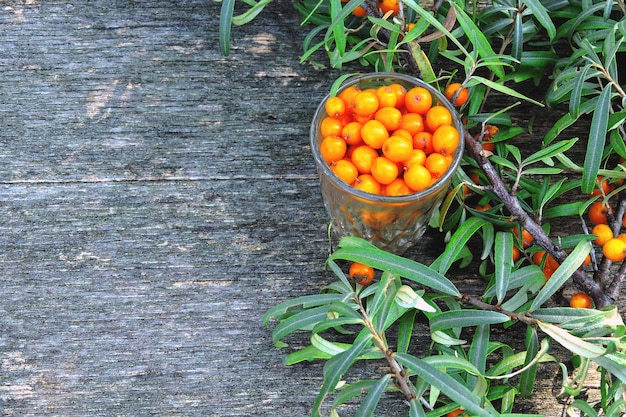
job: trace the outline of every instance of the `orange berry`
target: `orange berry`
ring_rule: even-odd
[[[445,107],[440,105],[436,105],[431,107],[427,112],[425,118],[425,124],[427,129],[432,133],[436,131],[438,127],[452,124],[452,115],[450,111]]]
[[[345,140],[347,144],[352,145],[356,145],[362,143],[362,139],[361,132],[362,124],[358,122],[354,121],[346,124],[342,129],[341,133],[341,137]]]
[[[442,154],[447,155],[451,155],[455,152],[458,147],[460,140],[460,135],[458,131],[454,126],[448,125],[443,125],[438,128],[432,135],[432,142],[433,150]]]
[[[380,121],[386,127],[388,131],[393,131],[399,128],[401,123],[402,118],[402,114],[398,108],[392,107],[381,107],[376,111],[374,115],[374,119]]]
[[[403,166],[407,168],[408,168],[413,165],[424,165],[427,156],[426,155],[424,151],[420,149],[413,149],[410,154],[408,158],[406,160],[402,161]]]
[[[401,162],[407,159],[410,155],[413,150],[413,146],[412,139],[407,138],[403,136],[394,135],[386,139],[382,147],[382,151],[384,156],[390,160],[394,162]]]
[[[350,185],[354,183],[359,173],[355,165],[349,160],[345,159],[342,159],[335,162],[331,163],[330,168],[341,180]]]
[[[532,243],[534,239],[531,234],[527,230],[522,228],[522,232],[521,241],[522,247],[525,248],[529,247]],[[519,231],[517,227],[516,226],[513,230],[514,235],[517,237],[518,241],[520,241]]]
[[[432,95],[426,88],[422,87],[414,87],[406,92],[405,99],[405,106],[408,111],[422,115],[426,114],[432,106]]]
[[[356,6],[356,7],[352,12],[353,15],[359,17],[363,17],[367,16],[367,13],[363,7],[359,5],[360,6]]]
[[[624,260],[626,256],[626,242],[618,238],[613,238],[606,241],[602,248],[604,256],[608,259],[614,262],[620,262]]]
[[[602,224],[602,223],[594,226],[591,233],[598,237],[593,241],[599,246],[603,246],[610,238],[611,240],[614,236],[612,230],[607,224]]]
[[[341,121],[337,118],[332,117],[328,116],[323,119],[320,124],[320,132],[322,137],[335,136],[340,136],[343,125]]]
[[[382,185],[377,181],[374,178],[371,174],[362,174],[357,177],[357,179],[353,185],[356,188],[365,192],[373,194],[380,194],[382,190]]]
[[[432,133],[424,131],[418,133],[414,135],[413,140],[413,145],[414,149],[421,149],[427,154],[434,152],[432,141]]]
[[[598,176],[597,178],[597,182],[598,188],[594,189],[591,194],[591,195],[595,196],[596,195],[603,195],[605,196],[614,190],[614,186],[610,184],[609,183],[603,176]]]
[[[396,83],[393,83],[387,86],[396,94],[397,99],[395,107],[399,108],[403,108],[405,105],[405,98],[407,91],[405,87],[400,84]]]
[[[424,131],[425,126],[424,125],[424,120],[422,115],[415,113],[405,113],[402,117],[399,127],[408,131],[413,135],[418,133]]]
[[[589,219],[594,225],[601,224],[608,224],[607,218],[607,214],[611,208],[609,206],[605,206],[601,201],[597,201],[592,203],[588,210],[588,215]]]
[[[361,131],[361,135],[364,142],[368,145],[375,149],[381,149],[384,142],[389,136],[389,133],[385,126],[378,120],[369,120],[362,126]]]
[[[573,295],[572,296],[569,303],[571,308],[591,308],[593,303],[590,296],[583,292],[580,292]]]
[[[353,262],[349,269],[349,275],[351,279],[361,285],[368,285],[373,281],[375,273],[374,269],[371,267],[357,262]]]
[[[384,187],[383,194],[390,196],[399,196],[411,194],[412,192],[406,183],[403,178],[396,178],[395,180],[388,184]]]
[[[325,109],[328,116],[334,117],[338,117],[344,114],[346,109],[345,103],[340,97],[334,96],[336,97],[331,97],[326,101],[325,105]]]
[[[426,188],[431,184],[432,178],[430,172],[422,165],[411,165],[405,172],[403,177],[407,185],[414,191],[420,191]]]
[[[448,413],[447,413],[446,417],[456,417],[463,413],[465,411],[461,408],[458,408],[454,410]]]
[[[393,135],[403,136],[411,140],[412,142],[413,135],[407,130],[400,128],[393,131]]]
[[[461,83],[450,83],[444,91],[444,95],[451,103],[456,93],[456,99],[453,104],[456,106],[461,106],[466,103],[469,97],[469,93],[467,89],[463,87]]]
[[[385,185],[390,183],[398,177],[399,171],[398,165],[394,162],[383,156],[382,156],[375,159],[372,164],[371,169],[371,173],[375,180],[381,184]]]
[[[381,10],[383,14],[388,14],[386,13],[391,12],[390,16],[392,16],[396,15],[399,11],[399,4],[398,0],[379,0],[378,2],[378,6],[380,10]]]
[[[617,237],[617,238],[626,242],[626,233],[620,233]]]
[[[447,171],[449,167],[449,163],[447,159],[441,154],[437,153],[432,153],[426,157],[424,164],[426,168],[430,173],[432,178],[441,178]]]
[[[350,86],[341,91],[338,95],[344,102],[346,107],[345,113],[352,114],[352,110],[354,103],[354,99],[359,92],[361,91],[358,87],[354,86]]]
[[[381,108],[386,107],[396,107],[398,100],[398,96],[392,87],[386,85],[380,87],[376,89],[376,95],[379,101],[379,105]]]
[[[347,145],[344,139],[336,136],[329,136],[324,138],[320,144],[320,151],[321,155],[325,162],[329,163],[337,161],[344,158],[347,150]]]
[[[360,145],[352,151],[351,159],[353,163],[361,174],[367,174],[371,173],[371,166],[374,160],[379,156],[378,152],[374,149],[367,145]]]
[[[356,115],[361,116],[367,117],[372,115],[378,110],[379,106],[379,102],[375,92],[370,90],[364,90],[357,94],[354,99],[353,106],[353,110]]]
[[[514,262],[518,261],[521,257],[521,253],[520,249],[516,246],[513,246],[512,252],[512,256],[513,262]]]

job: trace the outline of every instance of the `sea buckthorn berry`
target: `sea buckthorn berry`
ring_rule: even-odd
[[[352,12],[353,15],[359,17],[363,17],[367,16],[367,13],[363,7],[359,5],[360,6],[356,6],[354,10]]]
[[[612,230],[607,224],[602,224],[602,223],[594,226],[591,233],[598,237],[593,241],[599,246],[603,246],[606,242],[614,237]]]
[[[405,105],[406,109],[410,112],[417,113],[421,115],[425,115],[432,106],[432,95],[426,88],[422,87],[414,87],[408,90],[405,96]]]
[[[341,133],[341,137],[345,140],[348,145],[356,145],[362,143],[362,139],[361,132],[362,124],[358,122],[354,121],[346,124],[342,129]]]
[[[626,256],[626,242],[618,238],[613,238],[606,241],[602,248],[604,256],[608,259],[614,262],[620,262],[624,260]]]
[[[458,408],[454,410],[448,413],[447,413],[446,417],[457,417],[464,412],[464,409],[460,408]]]
[[[384,156],[390,160],[394,162],[401,162],[407,159],[410,155],[413,150],[413,145],[412,138],[407,138],[404,136],[394,135],[386,139],[382,147],[382,151]]]
[[[406,160],[402,161],[403,167],[408,168],[413,165],[424,165],[427,157],[425,152],[423,150],[419,149],[413,149],[410,154],[408,158]]]
[[[458,131],[454,126],[448,125],[443,125],[438,128],[432,135],[432,145],[434,151],[446,155],[451,155],[455,152],[459,145],[460,139],[460,135]]]
[[[442,177],[447,171],[449,167],[449,163],[447,159],[441,154],[437,153],[432,153],[426,157],[424,165],[431,175],[431,177],[437,179]]]
[[[598,176],[596,181],[597,187],[592,191],[591,195],[595,196],[596,195],[603,195],[605,196],[614,190],[614,186],[609,183],[603,176]]]
[[[379,107],[383,108],[384,107],[396,107],[399,97],[391,86],[386,85],[380,87],[376,89],[376,93],[379,103]]]
[[[369,120],[362,126],[361,133],[362,138],[365,143],[371,147],[375,149],[381,149],[384,142],[389,136],[389,132],[381,122],[377,120]]]
[[[593,303],[590,296],[583,292],[579,292],[571,296],[569,304],[573,308],[591,308]]]
[[[351,155],[351,159],[353,163],[361,174],[367,174],[371,173],[371,167],[374,160],[379,156],[378,152],[374,149],[367,145],[360,145],[353,150]]]
[[[402,114],[398,108],[392,107],[380,107],[374,115],[374,119],[380,121],[386,127],[388,131],[393,131],[399,128],[401,122]]]
[[[404,129],[408,131],[413,135],[423,131],[425,127],[424,122],[423,116],[419,114],[415,113],[405,113],[402,117],[399,128]]]
[[[406,183],[413,191],[417,192],[422,190],[426,188],[431,184],[432,178],[431,174],[424,166],[420,165],[411,165],[405,172],[403,177]]]
[[[521,257],[521,253],[522,254],[520,250],[517,246],[513,246],[512,251],[512,258],[513,262],[514,262],[518,261]]]
[[[384,186],[383,194],[389,196],[401,196],[411,194],[412,190],[407,186],[403,178],[396,178],[395,180],[388,184]]]
[[[461,106],[466,103],[469,97],[469,93],[467,89],[463,87],[461,83],[450,83],[444,91],[444,95],[451,103],[456,94],[456,100],[452,103],[456,106]]]
[[[354,103],[354,99],[359,92],[361,91],[358,87],[354,86],[350,86],[339,92],[338,96],[344,101],[346,108],[345,114],[352,114],[352,110]]]
[[[366,285],[370,284],[373,280],[375,275],[375,270],[371,267],[361,263],[355,262],[350,266],[349,275],[351,279],[361,285]]]
[[[355,165],[349,160],[345,159],[342,159],[335,162],[332,162],[330,166],[331,170],[343,181],[351,186],[355,182],[357,177],[358,177],[359,173]]]
[[[393,131],[393,135],[403,136],[411,140],[412,142],[413,136],[408,130],[407,130],[400,128]]]
[[[439,105],[430,108],[427,112],[425,118],[425,123],[426,127],[429,131],[433,133],[441,126],[448,125],[452,125],[452,114],[446,107]]]
[[[399,4],[398,0],[378,0],[378,6],[384,15],[391,11],[390,16],[392,16],[396,15],[399,11]]]
[[[320,152],[324,161],[328,163],[335,162],[339,160],[344,158],[347,150],[347,145],[344,139],[336,136],[328,136],[323,139],[320,145]]]
[[[396,83],[393,83],[388,86],[396,95],[397,99],[395,107],[400,108],[401,108],[405,107],[405,98],[407,91],[405,87],[400,84]]]
[[[364,90],[357,94],[354,99],[353,105],[352,105],[354,113],[359,116],[363,116],[365,117],[373,115],[377,111],[379,107],[379,102],[375,92],[368,90]]]
[[[605,206],[601,201],[597,201],[592,203],[588,210],[588,215],[589,219],[594,225],[601,224],[608,224],[607,218],[607,214],[611,208],[609,206]]]
[[[320,132],[322,137],[335,136],[340,136],[343,125],[341,121],[337,118],[331,117],[330,116],[325,118],[321,121],[320,128]]]
[[[343,115],[345,113],[346,107],[345,103],[340,97],[334,96],[336,97],[331,97],[326,101],[325,106],[326,113],[330,116],[336,118]]]
[[[383,156],[382,156],[375,159],[372,164],[371,169],[371,173],[375,180],[379,182],[380,184],[385,185],[390,183],[398,177],[399,171],[398,165],[394,162]]]
[[[357,177],[357,179],[353,185],[356,188],[368,193],[375,194],[380,194],[382,190],[382,185],[377,181],[374,178],[371,174],[362,174]]]
[[[617,238],[626,242],[626,233],[620,233],[617,237]]]
[[[531,245],[534,240],[534,239],[531,234],[527,230],[522,228],[521,236],[520,238],[520,233],[518,228],[516,226],[514,229],[513,227],[513,232],[516,237],[521,243],[523,248],[527,248]]]
[[[425,132],[420,132],[413,136],[413,145],[414,149],[421,149],[427,154],[434,152],[432,141],[432,134],[429,132],[423,131]]]

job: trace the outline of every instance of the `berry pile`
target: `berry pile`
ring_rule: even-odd
[[[454,126],[454,116],[447,107],[435,103],[432,94],[427,88],[418,86],[408,89],[396,82],[378,87],[362,90],[355,86],[350,86],[341,91],[337,96],[331,97],[325,103],[326,116],[320,123],[319,129],[321,133],[320,154],[335,175],[348,184],[365,192],[389,196],[401,196],[420,191],[431,186],[447,172],[452,163],[461,139],[459,130]],[[462,105],[467,99],[467,91],[462,88],[456,96],[456,105]]]

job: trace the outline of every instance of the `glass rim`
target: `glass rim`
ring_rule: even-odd
[[[380,79],[386,79],[390,82],[399,81],[428,89],[440,105],[444,105],[452,114],[453,122],[460,135],[460,141],[453,160],[445,174],[432,185],[422,190],[401,196],[389,196],[369,193],[358,189],[348,184],[335,175],[322,157],[319,148],[318,133],[322,115],[326,115],[325,108],[326,101],[330,98],[330,94],[326,95],[319,105],[314,115],[310,130],[310,141],[312,152],[318,166],[333,185],[344,191],[364,200],[376,203],[393,204],[409,203],[426,198],[436,193],[446,186],[455,174],[463,156],[464,150],[463,124],[454,106],[447,100],[443,94],[422,80],[418,78],[404,74],[389,72],[379,72],[362,75],[356,75],[346,80],[337,90],[337,94],[349,87],[365,82]]]

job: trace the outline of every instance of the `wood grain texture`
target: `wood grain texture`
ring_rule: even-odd
[[[222,57],[218,45],[218,3],[202,0],[114,1],[62,1],[8,0],[0,11],[0,92],[0,271],[0,416],[307,416],[322,379],[322,363],[283,367],[284,352],[273,347],[270,330],[262,326],[261,316],[268,308],[285,299],[315,292],[332,278],[322,269],[327,252],[325,215],[308,141],[309,124],[316,107],[339,72],[299,63],[304,32],[289,1],[275,1],[253,24],[234,29],[231,56]],[[540,401],[529,401],[524,409],[556,416],[560,413],[550,394],[553,373],[541,382]],[[432,231],[406,255],[428,262],[436,257],[441,236]],[[396,415],[407,412],[401,401],[394,397],[384,400],[377,415]],[[423,334],[415,336],[417,346],[429,343]]]

